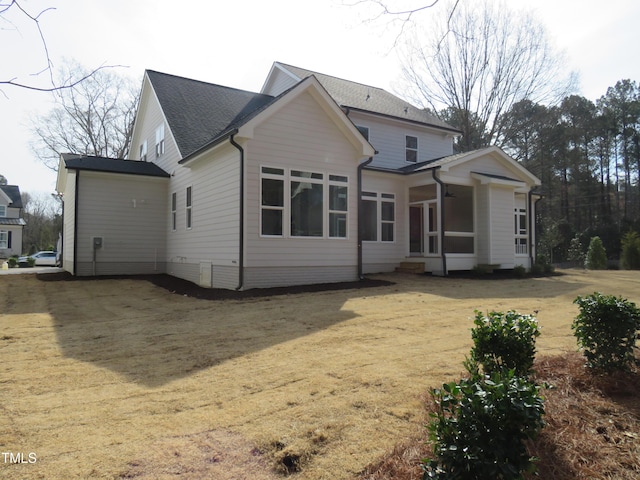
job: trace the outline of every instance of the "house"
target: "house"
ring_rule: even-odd
[[[145,72],[129,160],[62,155],[56,185],[64,200],[63,267],[75,275],[167,273],[207,287],[243,289],[355,280],[367,273],[392,271],[404,263],[417,270],[442,275],[454,270],[468,270],[481,263],[508,270],[519,264],[530,268],[535,254],[533,221],[538,179],[497,147],[453,155],[453,139],[461,132],[384,90],[275,62],[259,94],[153,71]]]
[[[21,217],[23,206],[19,187],[15,185],[0,185],[0,258],[7,258],[22,254],[22,238],[23,228],[26,224],[25,220]]]

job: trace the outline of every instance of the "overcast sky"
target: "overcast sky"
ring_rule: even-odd
[[[146,68],[258,92],[273,62],[279,61],[393,91],[400,79],[399,60],[392,46],[398,31],[381,23],[367,24],[373,13],[364,6],[343,6],[351,0],[235,0],[227,2],[148,0],[22,0],[29,13],[36,14],[49,7],[56,8],[41,14],[40,22],[51,57],[56,67],[73,58],[88,68],[103,65],[127,65],[119,72],[140,79]],[[624,78],[640,81],[640,62],[636,54],[640,39],[640,2],[631,0],[508,0],[511,7],[531,9],[548,29],[549,37],[557,48],[566,52],[568,69],[580,74],[580,93],[593,101],[605,94],[607,88]],[[6,86],[0,88],[0,173],[29,193],[54,191],[56,174],[34,159],[29,147],[29,118],[36,113],[45,113],[51,108],[50,95]],[[0,21],[0,81],[12,78],[28,83],[43,81],[29,76],[46,66],[37,30],[28,23],[10,24]],[[427,27],[432,10],[426,10],[414,19]],[[414,0],[414,5],[432,2]],[[398,4],[399,0],[389,0],[390,4]],[[413,0],[402,0],[404,5]]]

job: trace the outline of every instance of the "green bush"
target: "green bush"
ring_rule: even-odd
[[[423,461],[424,479],[471,480],[501,479],[506,480],[522,479],[523,472],[535,472],[535,466],[524,445],[524,440],[535,438],[543,426],[544,403],[537,386],[526,378],[518,377],[513,370],[494,371],[493,375],[444,384],[441,389],[433,389],[432,395],[436,405],[429,428],[429,436],[434,445],[434,449],[437,459],[427,459]]]
[[[583,246],[578,235],[571,239],[569,247],[567,254],[567,260],[579,266],[584,266],[585,262],[585,255]]]
[[[7,260],[8,264],[9,269],[10,268],[14,268],[18,266],[18,261],[16,257],[11,257]]]
[[[518,278],[523,278],[525,277],[527,272],[526,268],[522,265],[516,265],[514,268],[514,275]]]
[[[29,267],[34,267],[36,262],[35,258],[31,257],[27,258],[27,263]]]
[[[606,252],[603,244],[600,237],[596,236],[591,238],[586,257],[585,262],[585,267],[588,269],[597,270],[601,270],[606,269],[607,265],[607,261]]]
[[[640,269],[640,236],[634,231],[630,231],[623,236],[621,243],[621,267],[624,269],[633,269],[635,270]]]
[[[577,339],[579,347],[583,350],[589,367],[607,370],[624,369],[635,360],[634,351],[637,335],[640,328],[640,311],[634,303],[622,298],[597,292],[584,297],[578,296],[574,301],[579,307],[580,311],[572,324],[572,328]]]
[[[477,365],[481,366],[484,373],[490,375],[499,370],[514,370],[518,376],[528,376],[531,372],[535,357],[535,342],[540,333],[537,321],[534,316],[520,314],[514,311],[502,312],[491,312],[486,316],[477,310],[474,322],[475,327],[470,331],[474,344],[471,350],[470,359],[467,363],[469,372],[473,375]]]

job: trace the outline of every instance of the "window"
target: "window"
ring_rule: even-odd
[[[528,250],[527,246],[528,242],[527,233],[527,217],[525,208],[515,208],[515,219],[514,223],[515,243],[515,254],[521,254],[526,255]]]
[[[449,196],[445,195],[444,202],[444,217],[443,215],[445,233],[444,246],[444,252],[448,253],[465,254],[473,254],[475,250],[474,215],[474,191],[473,187],[453,184],[449,184],[444,187]]]
[[[310,237],[323,237],[323,174],[293,170],[290,174],[292,178],[290,184],[291,236]]]
[[[348,178],[344,176],[330,175],[329,178],[329,238],[347,238],[347,222],[348,200]]]
[[[262,167],[261,190],[261,234],[267,236],[283,236],[284,199],[284,169],[266,167]]]
[[[392,242],[394,241],[395,222],[395,194],[380,194],[373,192],[363,192],[361,204],[362,236],[362,241],[371,241]]]
[[[0,217],[6,217],[7,215],[7,206],[3,205],[0,205]]]
[[[348,238],[348,180],[346,176],[296,170],[287,171],[282,168],[262,166],[261,170],[260,197],[260,231],[262,236],[287,237],[305,237]]]
[[[171,202],[171,210],[172,226],[172,230],[175,231],[177,223],[176,222],[176,215],[177,197],[177,193],[173,192],[175,193],[172,193]]]
[[[155,133],[156,141],[155,147],[156,153],[156,158],[164,154],[165,150],[165,140],[164,123],[157,128]]]
[[[192,188],[191,186],[186,188],[186,227],[187,229],[191,229],[192,227]]]
[[[140,146],[140,160],[143,161],[147,161],[147,141],[144,141]]]
[[[418,137],[406,135],[405,140],[405,155],[406,161],[409,162],[416,163],[418,158]]]
[[[364,137],[368,142],[369,140],[369,129],[368,127],[360,126],[356,126],[356,127]]]
[[[383,194],[381,196],[381,242],[394,242],[395,209],[395,195],[391,194]]]
[[[0,249],[5,249],[9,248],[9,239],[8,232],[6,231],[0,231]]]

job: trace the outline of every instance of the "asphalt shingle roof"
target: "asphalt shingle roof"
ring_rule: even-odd
[[[92,156],[79,156],[68,154],[63,154],[63,159],[67,168],[71,169],[95,171],[100,172],[117,173],[137,175],[161,177],[169,177],[168,173],[154,163],[134,160],[126,160]]]
[[[0,189],[11,199],[11,203],[10,207],[15,208],[23,208],[20,191],[18,185],[0,185]]]
[[[415,107],[404,100],[380,88],[354,82],[297,67],[279,62],[275,62],[301,79],[314,75],[333,98],[342,107],[366,111],[404,120],[415,122],[455,132],[459,131],[426,111]]]
[[[227,132],[242,124],[249,117],[273,101],[274,97],[163,73],[147,70],[147,73],[170,128],[183,158],[187,157]]]

